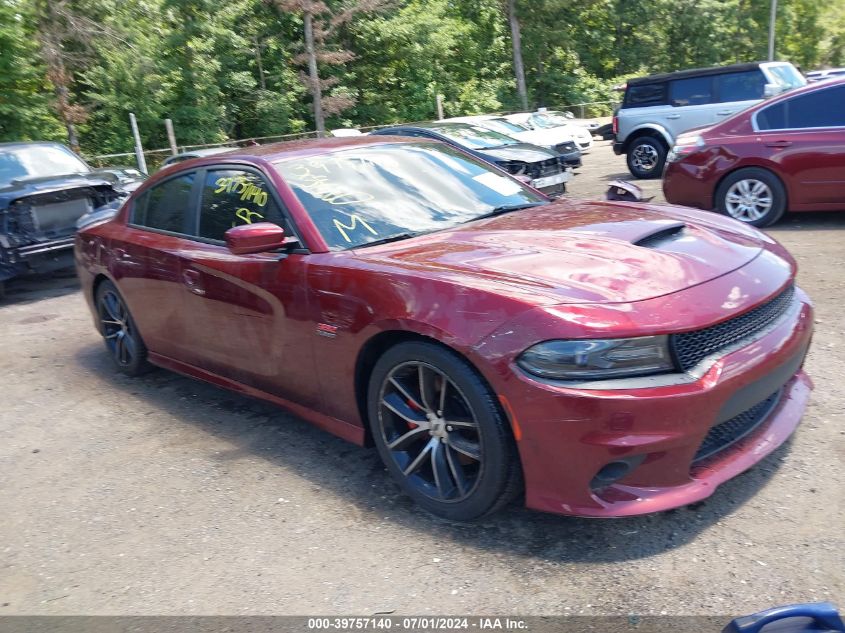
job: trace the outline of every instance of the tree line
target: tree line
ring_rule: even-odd
[[[135,112],[146,148],[168,146],[163,118],[173,119],[179,145],[189,145],[324,129],[434,119],[438,94],[447,116],[616,99],[613,87],[631,76],[691,67],[765,59],[770,0],[0,0],[0,140],[60,140],[89,155],[131,151],[128,112]],[[845,65],[845,0],[779,0],[776,58],[789,60],[806,69]]]

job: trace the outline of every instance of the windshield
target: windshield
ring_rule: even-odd
[[[0,147],[0,186],[8,186],[13,180],[65,175],[79,173],[89,173],[90,169],[84,162],[69,150],[60,146],[48,145],[31,145],[27,146]]]
[[[806,79],[792,64],[781,64],[777,65],[771,65],[767,68],[769,72],[773,77],[777,83],[785,89],[790,89],[799,87],[808,84]]]
[[[404,143],[366,146],[303,159],[299,158],[278,162],[275,166],[295,193],[332,251],[353,248],[402,234],[416,234],[446,229],[479,217],[501,207],[543,203],[544,199],[526,187],[487,164],[444,144],[427,143],[423,144]]]
[[[549,128],[563,126],[570,124],[570,120],[559,114],[546,112],[544,113],[536,113],[532,115],[532,119],[536,126],[542,128]]]
[[[483,122],[484,126],[506,135],[528,131],[526,128],[503,118],[497,118],[493,119],[488,119]]]
[[[475,125],[445,125],[443,126],[430,126],[429,129],[446,137],[465,147],[481,150],[511,145],[518,143],[519,141],[504,134]]]

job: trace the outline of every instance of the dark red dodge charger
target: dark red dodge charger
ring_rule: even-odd
[[[662,511],[699,500],[776,449],[795,430],[809,397],[810,381],[801,369],[812,333],[812,308],[806,295],[794,284],[795,262],[778,243],[750,226],[712,214],[649,204],[552,201],[502,171],[444,144],[416,139],[360,137],[271,145],[185,162],[158,173],[133,194],[114,218],[84,228],[76,239],[77,266],[96,324],[118,368],[132,376],[156,365],[275,403],[354,443],[374,443],[392,476],[423,508],[449,519],[470,520],[492,512],[523,492],[528,508],[601,518]]]

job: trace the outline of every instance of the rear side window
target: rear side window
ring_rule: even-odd
[[[625,107],[645,107],[666,104],[666,84],[652,84],[629,86],[626,91],[625,102]]]
[[[200,214],[199,237],[222,241],[227,230],[236,226],[261,222],[269,222],[285,227],[283,215],[270,193],[268,185],[260,175],[250,171],[231,169],[212,169],[207,172],[203,186]]]
[[[762,99],[764,95],[765,78],[760,69],[746,72],[724,74],[715,77],[715,91],[719,102],[733,102]]]
[[[179,233],[186,233],[186,219],[190,214],[191,193],[195,178],[195,173],[189,173],[169,180],[148,190],[135,202],[132,220],[133,224],[155,229]]]
[[[833,88],[815,91],[786,100],[760,110],[757,115],[757,125],[760,130],[800,129],[835,127],[845,127],[845,86],[838,86]]]
[[[676,80],[671,82],[671,94],[670,105],[678,107],[708,104],[713,102],[713,96],[712,92],[713,80],[713,76],[705,76]]]

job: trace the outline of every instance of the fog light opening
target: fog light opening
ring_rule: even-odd
[[[591,490],[595,491],[606,487],[620,480],[629,474],[644,461],[646,455],[638,455],[627,458],[615,460],[602,467],[596,474],[590,484]]]

